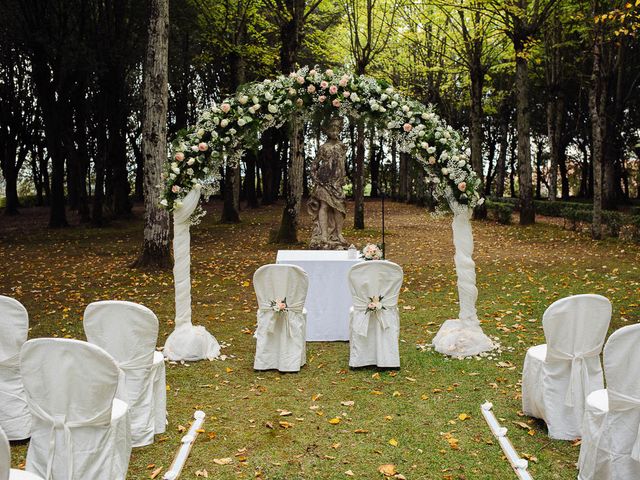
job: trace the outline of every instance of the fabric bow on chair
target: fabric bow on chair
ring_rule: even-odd
[[[287,304],[286,309],[275,311],[271,303],[261,303],[258,312],[258,328],[265,328],[267,333],[272,334],[275,330],[277,322],[281,321],[285,322],[285,326],[288,337],[293,337],[291,326],[292,317],[303,314],[304,306],[304,301],[299,301],[293,304]]]
[[[363,336],[367,336],[369,321],[375,319],[378,321],[384,330],[388,329],[398,311],[397,305],[399,294],[383,296],[379,301],[381,307],[373,310],[369,309],[369,304],[371,303],[371,299],[368,300],[360,296],[352,296],[353,300],[353,306],[354,314],[352,322],[352,329],[354,333]]]

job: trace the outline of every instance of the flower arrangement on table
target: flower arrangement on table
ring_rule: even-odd
[[[375,312],[382,310],[386,310],[386,307],[382,304],[383,296],[374,296],[369,298],[370,301],[367,306],[366,313]]]
[[[367,261],[372,260],[383,260],[383,253],[381,249],[378,245],[374,244],[367,244],[362,250],[361,254],[363,258]]]
[[[270,303],[270,307],[273,311],[278,312],[283,312],[288,310],[288,306],[286,302],[286,297],[283,299],[276,298],[275,300],[271,300]]]

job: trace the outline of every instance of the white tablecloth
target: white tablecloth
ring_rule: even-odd
[[[297,265],[304,269],[309,277],[309,288],[305,306],[307,313],[307,341],[349,341],[349,311],[352,301],[347,281],[347,274],[350,268],[363,259],[348,259],[348,251],[298,250],[278,250],[276,263]]]

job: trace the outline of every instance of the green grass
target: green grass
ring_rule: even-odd
[[[212,479],[378,479],[378,466],[392,462],[406,479],[510,479],[515,477],[479,412],[480,403],[489,399],[519,453],[535,458],[530,464],[534,479],[575,479],[579,447],[567,442],[549,440],[543,423],[520,416],[520,378],[525,349],[544,340],[540,320],[544,309],[557,298],[576,293],[601,293],[612,300],[614,307],[612,329],[640,321],[637,307],[640,297],[640,247],[617,240],[593,242],[585,235],[543,223],[526,228],[486,222],[474,222],[479,293],[478,310],[485,332],[501,341],[503,352],[494,359],[450,360],[434,352],[418,350],[415,345],[429,343],[443,320],[457,316],[450,218],[434,218],[418,207],[388,203],[387,257],[403,266],[406,278],[401,298],[401,371],[348,370],[348,343],[309,343],[307,364],[299,374],[255,373],[252,368],[255,343],[250,333],[255,327],[255,299],[252,286],[245,286],[258,266],[274,261],[278,246],[267,243],[269,230],[277,226],[282,210],[277,206],[242,212],[242,225],[218,225],[219,204],[192,233],[193,318],[223,342],[228,360],[167,365],[169,428],[152,446],[133,450],[128,479],[150,478],[151,465],[169,467],[180,440],[179,425],[186,425],[196,408],[206,411],[205,432],[198,439],[181,478],[195,478],[195,471],[206,469]],[[173,287],[171,274],[128,269],[141,241],[141,222],[138,218],[98,230],[81,227],[59,231],[40,230],[38,222],[1,218],[3,274],[0,280],[0,293],[18,298],[30,311],[31,337],[52,336],[83,338],[81,318],[85,305],[98,299],[120,299],[141,302],[155,311],[161,322],[160,346],[173,327]],[[367,231],[346,230],[346,238],[357,245],[380,241],[380,202],[370,202],[366,207]],[[24,464],[26,445],[12,448],[14,465]],[[305,216],[300,239],[309,239],[310,226]],[[213,459],[232,457],[232,465],[217,466]],[[459,449],[452,449],[444,434],[457,438]],[[529,422],[529,431],[516,426],[515,422]],[[291,416],[280,417],[278,409],[292,411]],[[463,422],[457,418],[462,412],[471,416]],[[291,428],[281,428],[279,421],[288,421]],[[355,402],[352,407],[340,404],[348,399]],[[329,424],[331,418],[341,418],[337,425]]]

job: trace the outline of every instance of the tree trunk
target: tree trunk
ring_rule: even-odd
[[[375,128],[372,127],[370,132],[369,151],[369,163],[371,179],[371,187],[370,198],[378,198],[380,190],[380,157],[377,152],[376,145]]]
[[[399,190],[398,199],[401,201],[407,201],[408,199],[408,154],[404,152],[400,152],[399,157],[400,160],[399,165]]]
[[[496,187],[495,193],[496,197],[500,198],[504,196],[504,192],[506,171],[506,164],[508,144],[508,120],[503,117],[500,124],[500,149],[496,169]]]
[[[592,130],[593,186],[593,202],[592,237],[599,240],[602,236],[602,223],[603,189],[602,181],[603,173],[602,168],[604,157],[604,144],[606,120],[605,116],[606,96],[606,85],[602,73],[602,42],[600,33],[596,32],[593,48],[593,60],[591,78],[591,83],[589,91],[589,106]]]
[[[550,99],[547,105],[547,131],[549,140],[550,154],[549,189],[549,200],[554,202],[557,198],[557,180],[558,168],[560,164],[560,159],[563,155],[562,150],[564,146],[562,141],[564,124],[565,104],[564,94],[558,91],[554,98]]]
[[[354,209],[354,229],[365,229],[364,214],[364,159],[365,155],[364,136],[364,125],[360,122],[357,126],[356,155],[355,158],[354,189],[353,187],[355,204]]]
[[[530,144],[529,101],[529,91],[528,62],[524,54],[523,48],[517,48],[521,45],[516,43],[516,89],[518,152],[518,171],[520,206],[520,225],[527,225],[535,223],[535,209],[533,201],[532,170]]]
[[[289,161],[287,172],[287,182],[285,182],[285,207],[283,211],[281,223],[280,227],[275,239],[276,243],[298,243],[297,233],[299,218],[300,207],[302,198],[304,159],[304,123],[302,119],[296,116],[291,121],[292,129],[291,136],[292,142],[290,150]]]
[[[144,194],[145,212],[144,239],[141,253],[134,266],[152,266],[167,268],[171,266],[169,225],[170,223],[169,212],[160,205],[163,188],[162,171],[166,160],[167,148],[166,143],[167,131],[168,73],[169,0],[150,0],[148,37],[143,84],[144,109],[142,131],[142,151],[144,162]]]
[[[246,170],[244,182],[244,191],[248,207],[253,209],[258,207],[258,203],[256,189],[256,154],[253,152],[247,152],[245,156],[246,166]]]

